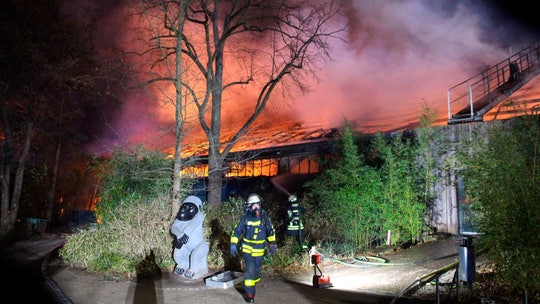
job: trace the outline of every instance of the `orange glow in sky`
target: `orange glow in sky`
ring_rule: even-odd
[[[277,96],[258,119],[256,133],[267,131],[269,135],[293,126],[310,129],[314,126],[326,129],[340,126],[344,118],[355,121],[360,132],[371,133],[400,129],[417,123],[424,104],[439,111],[439,124],[447,120],[447,92],[450,87],[484,70],[487,66],[495,64],[527,45],[536,42],[529,39],[538,33],[528,33],[522,26],[505,19],[493,8],[482,2],[458,1],[451,0],[431,1],[408,0],[402,1],[374,1],[352,0],[347,18],[351,31],[342,37],[344,41],[334,41],[331,52],[334,61],[322,63],[318,74],[319,80],[310,84],[311,92],[305,95],[296,95],[283,100]],[[174,122],[174,108],[148,95],[136,92],[125,95],[123,114],[114,123],[115,132],[126,142],[143,143],[149,147],[165,150],[173,146]],[[250,105],[258,93],[239,88],[224,99],[223,121],[224,135],[229,133],[246,112],[251,111]],[[134,35],[126,18],[117,18],[126,10],[117,7],[103,18],[102,29],[104,37],[113,28],[118,29],[114,41],[120,47],[133,46],[132,39]],[[202,134],[198,127],[186,130],[186,141],[197,146]],[[171,87],[163,87],[168,96],[173,91]],[[239,70],[234,68],[225,73],[234,74]]]

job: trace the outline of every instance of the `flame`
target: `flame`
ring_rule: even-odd
[[[240,163],[236,162],[230,163],[225,174],[226,177],[250,177],[265,176],[270,177],[278,175],[280,173],[279,166],[279,158],[270,158],[268,159],[263,159],[251,160]],[[287,173],[298,174],[305,174],[318,173],[320,167],[314,156],[298,158],[284,156],[288,161],[288,165],[286,169]],[[181,172],[181,176],[193,178],[196,177],[205,177],[208,173],[208,166],[205,164],[198,164],[184,167]]]
[[[331,50],[334,61],[322,64],[319,78],[308,84],[312,90],[306,95],[293,96],[290,100],[276,94],[251,130],[236,146],[233,152],[294,143],[304,140],[302,131],[315,129],[325,131],[338,127],[343,117],[357,122],[358,130],[368,134],[417,128],[422,104],[428,100],[441,114],[435,125],[446,124],[446,92],[449,86],[462,80],[487,64],[507,57],[507,51],[486,40],[499,41],[494,32],[485,33],[470,24],[484,24],[484,15],[463,6],[457,6],[438,11],[435,6],[425,6],[420,3],[402,2],[367,4],[353,0],[350,15],[351,34],[343,39],[349,41],[347,45],[336,44]],[[150,88],[151,95],[138,94],[126,98],[125,112],[134,111],[121,117],[114,127],[127,126],[121,136],[131,143],[142,143],[172,155],[174,151],[174,136],[170,134],[175,122],[174,86]],[[226,91],[223,100],[222,143],[226,144],[234,132],[245,119],[258,92],[244,87]],[[115,41],[121,49],[141,52],[148,49],[145,39],[139,40],[138,34],[150,35],[150,28],[143,28],[130,7],[123,7],[114,11],[130,18],[108,16],[104,21],[113,22],[124,42]],[[194,104],[185,107],[186,121],[182,157],[203,156],[208,149],[207,139],[199,127]],[[224,80],[237,79],[237,75],[246,75],[244,66],[237,63],[238,51],[225,58],[226,72]],[[234,164],[229,174],[242,174],[253,171],[253,174],[272,174],[274,165],[269,161],[266,169],[251,169],[244,164]],[[141,76],[160,54],[150,54],[153,58],[132,57],[131,63]],[[485,118],[500,119],[511,112],[509,107],[492,110]],[[207,169],[202,164],[193,168],[184,170],[182,174],[206,175]],[[428,19],[433,26],[416,31]],[[254,46],[238,45],[239,50],[249,50]],[[197,92],[206,92],[201,85],[193,85]],[[186,80],[193,83],[195,76],[186,74]],[[142,125],[148,125],[149,131],[143,132]],[[160,25],[162,19],[150,20]],[[103,27],[110,33],[111,24]],[[157,72],[167,71],[163,65]],[[392,20],[382,24],[379,20]],[[256,63],[264,66],[264,60]]]

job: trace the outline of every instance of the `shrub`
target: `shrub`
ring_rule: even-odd
[[[66,243],[60,251],[61,257],[71,265],[87,269],[94,272],[110,276],[134,277],[138,273],[137,265],[149,257],[153,258],[155,264],[161,269],[172,269],[174,262],[172,258],[172,239],[169,228],[171,224],[170,213],[169,197],[166,193],[151,201],[140,201],[121,204],[115,211],[114,215],[107,215],[108,221],[99,225],[96,229],[82,230],[67,237]]]
[[[537,204],[540,193],[540,128],[538,117],[526,116],[499,123],[487,132],[487,137],[483,134],[472,138],[469,144],[470,149],[459,155],[464,168],[464,177],[466,188],[466,199],[471,205],[473,223],[481,233],[478,244],[480,248],[488,249],[486,254],[495,264],[495,273],[502,282],[519,291],[540,292],[540,253],[538,227],[540,227],[540,212]]]
[[[141,270],[140,265],[150,257],[157,268],[172,269],[174,262],[172,258],[172,237],[170,231],[173,210],[170,203],[171,173],[172,164],[164,154],[137,149],[133,151],[116,149],[110,160],[102,163],[100,168],[101,186],[99,193],[100,199],[96,208],[99,224],[95,230],[83,230],[68,237],[64,246],[59,253],[67,263],[110,276],[118,276],[133,277]]]
[[[417,242],[425,228],[424,221],[426,206],[423,200],[421,173],[416,163],[418,152],[414,143],[410,140],[401,136],[394,137],[387,140],[378,133],[365,154],[361,156],[355,142],[355,135],[345,120],[340,141],[340,153],[334,164],[324,169],[318,177],[306,184],[312,215],[305,225],[311,230],[325,231],[326,235],[321,236],[318,241],[336,241],[350,243],[364,251],[379,244],[389,229],[393,232],[392,244],[398,244]]]

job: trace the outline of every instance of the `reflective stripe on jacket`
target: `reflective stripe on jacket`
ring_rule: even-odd
[[[304,229],[304,226],[301,220],[300,216],[303,212],[302,208],[300,207],[299,203],[293,203],[289,206],[288,213],[289,221],[288,223],[287,230],[292,231],[290,230],[295,231]]]
[[[267,242],[275,245],[276,241],[275,232],[273,227],[267,215],[263,210],[260,217],[251,216],[246,214],[240,219],[238,224],[234,228],[231,237],[231,243],[238,244],[241,239],[242,252],[255,256],[262,256],[264,255]]]

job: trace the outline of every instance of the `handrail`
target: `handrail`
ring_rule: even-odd
[[[421,277],[419,277],[403,290],[399,295],[395,296],[393,300],[389,303],[393,304],[414,288],[425,285],[427,283],[437,278],[451,270],[456,268],[456,272],[459,265],[459,261],[455,261],[455,262],[429,273],[425,274]],[[437,299],[439,295],[437,290]]]
[[[527,76],[537,73],[540,68],[540,44],[538,44],[528,46],[493,66],[491,66],[482,72],[448,89],[448,124],[459,122],[474,121],[481,121],[484,114],[522,85]]]

